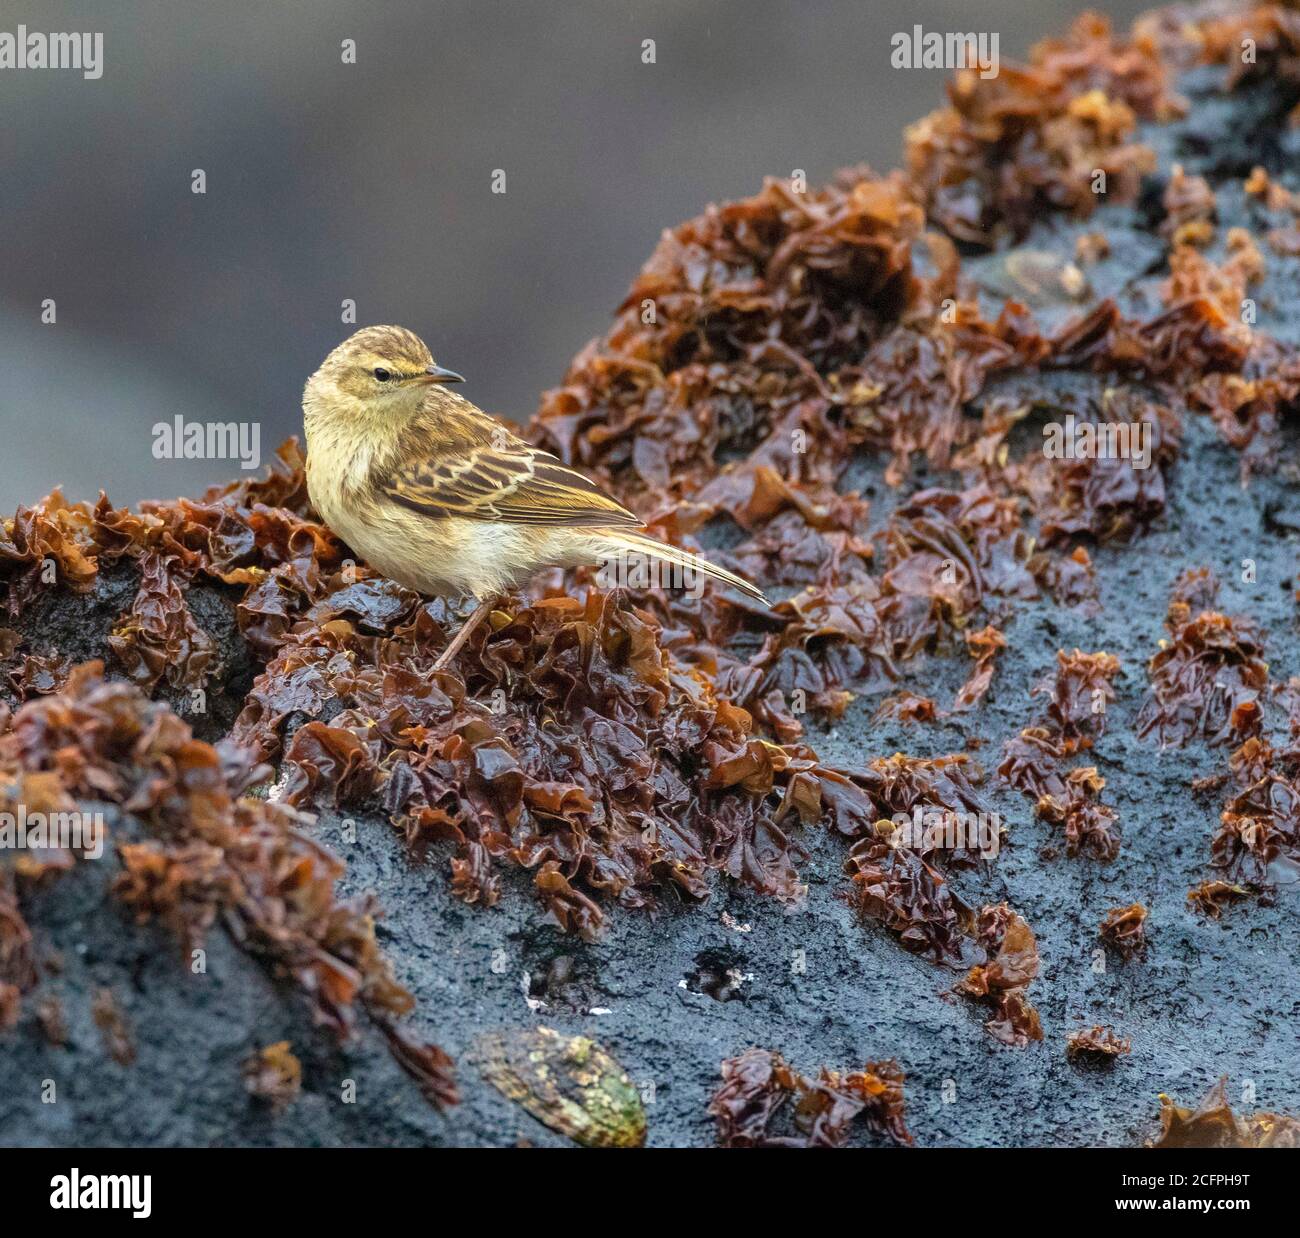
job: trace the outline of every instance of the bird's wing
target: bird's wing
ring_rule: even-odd
[[[437,452],[410,458],[380,481],[381,489],[393,500],[425,515],[532,525],[636,529],[644,523],[583,475],[563,465],[557,458],[511,436],[494,442],[459,443],[448,451],[441,444]]]

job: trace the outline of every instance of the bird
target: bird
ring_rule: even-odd
[[[643,562],[646,558],[711,577],[767,607],[763,593],[742,577],[644,532],[644,522],[582,473],[530,443],[448,386],[465,381],[461,375],[437,364],[422,338],[399,326],[369,326],[357,331],[333,350],[306,382],[303,397],[307,486],[312,505],[332,531],[382,575],[426,597],[473,597],[478,604],[432,666],[435,672],[449,666],[500,598],[545,568]]]

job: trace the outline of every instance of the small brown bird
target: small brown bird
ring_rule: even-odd
[[[436,364],[423,340],[399,326],[363,328],[336,348],[307,382],[303,401],[309,497],[331,528],[380,573],[425,595],[473,595],[480,603],[434,665],[438,669],[450,663],[500,595],[544,568],[655,561],[711,576],[766,604],[761,591],[735,574],[640,532],[644,523],[580,473],[533,446],[445,385],[463,381],[461,376]]]

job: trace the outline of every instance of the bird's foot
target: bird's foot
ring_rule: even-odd
[[[459,630],[433,664],[431,674],[447,669],[455,659],[473,632],[492,611],[496,598],[487,598],[480,602],[472,613],[462,624]]]

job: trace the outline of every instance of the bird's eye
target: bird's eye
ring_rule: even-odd
[[[380,382],[388,382],[391,376],[389,370],[382,367],[376,367],[373,371],[374,378]]]

